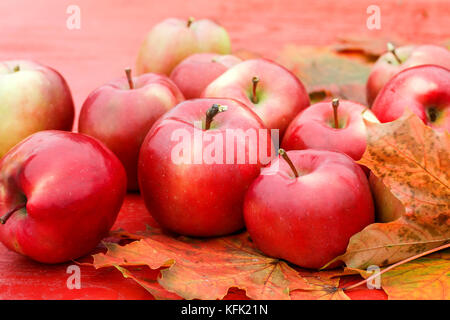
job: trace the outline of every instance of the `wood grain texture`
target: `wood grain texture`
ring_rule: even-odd
[[[51,66],[62,73],[71,88],[78,112],[89,92],[106,82],[121,76],[125,67],[134,65],[139,46],[145,35],[154,24],[167,17],[207,17],[220,22],[230,33],[234,50],[245,49],[259,53],[268,58],[275,58],[286,43],[317,45],[328,45],[337,43],[339,39],[351,36],[374,37],[398,37],[415,43],[438,42],[450,38],[449,13],[448,2],[444,0],[434,1],[420,1],[392,0],[380,2],[382,30],[371,31],[366,28],[367,7],[375,1],[369,0],[312,1],[290,0],[235,0],[231,1],[209,0],[167,0],[163,1],[151,0],[39,0],[1,0],[0,5],[0,60],[25,58],[35,60]],[[0,299],[151,299],[151,295],[130,279],[124,279],[117,270],[97,270],[82,266],[82,290],[68,290],[66,285],[68,264],[48,266],[35,263],[0,246]],[[139,196],[129,194],[114,229],[121,227],[132,232],[143,229],[146,223],[153,223]],[[66,27],[67,7],[74,4],[81,8],[81,30],[70,30]],[[348,295],[355,299],[386,299],[383,291],[362,289]],[[245,298],[243,292],[233,293],[232,298]],[[151,272],[146,277],[156,277]]]

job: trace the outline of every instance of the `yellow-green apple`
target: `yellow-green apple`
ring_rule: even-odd
[[[199,54],[194,54],[183,60],[172,72],[170,77],[182,92],[186,99],[200,98],[202,93],[206,86],[231,67],[242,61],[241,59],[232,55],[223,55],[211,53],[197,53]]]
[[[360,160],[366,148],[366,126],[364,120],[378,122],[374,114],[364,106],[355,102],[345,100],[333,99],[333,101],[321,102],[314,104],[300,113],[290,124],[284,136],[282,143],[282,148],[286,150],[318,149],[345,153],[356,161]]]
[[[369,178],[369,183],[372,193],[376,211],[377,222],[388,222],[393,221],[401,217],[405,212],[405,208],[399,199],[394,196],[390,190],[386,187],[381,179],[377,177],[371,172]]]
[[[254,243],[261,251],[270,256],[284,259],[301,267],[319,269],[346,250],[350,237],[374,221],[374,207],[367,179],[361,168],[351,158],[344,154],[325,150],[295,150],[286,152],[281,148],[279,159],[275,160],[272,165],[263,169],[260,176],[254,180],[247,191],[244,203],[244,212],[245,224]]]
[[[184,235],[195,236],[217,236],[231,233],[244,227],[242,208],[245,192],[250,184],[259,174],[261,166],[270,161],[272,148],[271,136],[258,117],[248,107],[237,101],[230,99],[196,99],[183,102],[162,116],[147,134],[140,151],[138,174],[141,193],[148,209],[157,222],[165,229]]]
[[[21,60],[0,61],[0,158],[15,145],[28,136],[38,131],[50,129],[66,130],[71,131],[74,117],[74,106],[70,90],[64,78],[54,69],[32,61]]]
[[[392,44],[388,43],[388,52],[381,56],[374,65],[368,79],[366,89],[369,105],[372,105],[377,95],[387,82],[394,76],[405,69],[420,65],[430,64],[439,65],[444,67],[450,70],[450,51],[443,47],[435,45],[422,45],[414,46],[412,45],[395,48]]]
[[[139,74],[152,72],[164,74],[168,76],[175,67],[185,58],[195,53],[208,52],[222,54],[229,54],[231,51],[231,43],[227,32],[223,27],[208,19],[196,20],[190,18],[187,20],[169,18],[155,25],[146,37],[140,49],[137,60],[137,71]]]
[[[372,111],[382,123],[389,122],[398,119],[408,109],[413,112],[426,124],[435,129],[450,131],[450,70],[434,65],[424,65],[410,68],[399,73],[390,80],[383,88],[378,95],[372,106]]]
[[[137,166],[140,147],[147,133],[159,117],[184,99],[182,94],[175,84],[166,76],[150,73],[135,77],[131,77],[131,69],[126,69],[127,77],[123,78],[102,86],[92,92],[85,101],[82,107],[79,120],[79,132],[95,137],[104,143],[120,159],[126,170],[129,190],[138,190],[137,173]]]
[[[126,176],[122,165],[115,155],[100,142],[93,138],[82,134],[52,130],[35,133],[11,149],[0,161],[0,231],[0,240],[8,248],[42,263],[58,263],[74,259],[90,252],[109,231],[115,221],[126,192]]]
[[[262,120],[265,125],[270,129],[279,129],[281,138],[288,125],[297,114],[310,105],[309,97],[303,85],[297,77],[288,70],[274,62],[264,59],[252,59],[240,63],[229,69],[210,84],[203,93],[203,97],[221,97],[232,98],[241,101],[252,109]]]

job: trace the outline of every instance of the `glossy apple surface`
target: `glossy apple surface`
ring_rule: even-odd
[[[296,178],[291,168],[284,159],[278,159],[269,167],[264,168],[260,175],[250,186],[245,197],[244,208],[245,223],[252,240],[261,251],[270,256],[284,259],[301,267],[319,269],[346,250],[350,237],[374,221],[374,208],[367,178],[360,167],[349,157],[341,153],[312,149],[286,152],[300,176]]]
[[[392,52],[388,52],[381,56],[374,65],[369,77],[366,88],[369,105],[372,105],[377,95],[388,81],[394,76],[405,69],[420,65],[431,64],[438,65],[450,69],[450,51],[443,47],[434,45],[421,45],[417,46],[405,46],[395,49],[395,53],[398,57],[400,61],[399,63]]]
[[[20,205],[25,207],[14,212],[0,228],[0,240],[8,248],[40,262],[49,263],[57,263],[75,259],[90,252],[109,231],[113,224],[120,209],[126,190],[126,176],[122,165],[115,155],[97,140],[82,134],[59,131],[43,131],[30,136],[8,152],[0,161],[0,216]]]
[[[188,19],[188,20],[169,18],[155,25],[146,37],[140,49],[137,61],[137,72],[141,74],[150,72],[164,74],[169,76],[171,72],[182,60],[195,53],[210,52],[210,53],[227,54],[231,53],[231,43],[227,32],[223,27],[208,19],[196,20]]]
[[[240,101],[248,106],[262,119],[264,124],[270,129],[280,129],[280,138],[289,124],[298,113],[310,105],[309,97],[303,85],[297,77],[288,70],[281,66],[271,61],[264,59],[254,59],[245,61],[236,65],[228,70],[211,83],[205,90],[203,94],[204,97],[221,97],[232,98]],[[255,95],[253,95],[253,80],[255,76],[259,80],[256,86]]]
[[[5,154],[15,145],[28,136],[38,131],[51,129],[66,130],[71,131],[74,117],[74,106],[70,90],[64,78],[56,71],[51,68],[32,61],[20,60],[0,61],[0,158]]]
[[[334,119],[334,112],[331,101],[322,102],[312,105],[300,113],[290,124],[284,136],[282,143],[282,147],[286,150],[292,150],[315,149],[341,152],[346,154],[355,160],[360,160],[366,148],[366,126],[363,119],[374,122],[378,122],[374,114],[364,106],[353,101],[340,100],[337,107],[338,127],[335,126]]]
[[[186,99],[200,98],[203,91],[211,82],[231,67],[243,61],[241,59],[232,55],[222,55],[210,53],[197,53],[199,54],[194,54],[183,60],[171,73],[170,77],[182,92]]]
[[[450,70],[434,65],[425,65],[407,69],[398,74],[385,85],[377,97],[372,107],[372,111],[382,123],[393,121],[402,116],[406,109],[408,109],[413,112],[426,124],[435,129],[450,131]]]
[[[234,134],[239,130],[252,132],[267,131],[259,118],[248,108],[240,102],[229,99],[195,99],[183,102],[161,117],[149,132],[141,148],[138,173],[141,193],[148,209],[157,222],[165,229],[184,235],[195,236],[218,236],[234,232],[244,227],[242,208],[245,192],[252,181],[259,175],[261,164],[258,143],[248,143],[245,139],[226,139],[227,132]],[[205,114],[214,104],[227,106],[227,110],[216,115],[209,130],[205,130]],[[223,141],[223,146],[217,150],[218,159],[212,159],[207,155],[215,153],[206,151],[214,141]],[[268,156],[272,147],[269,134],[267,134],[266,148]],[[174,159],[179,155],[186,156],[185,160],[181,161]],[[180,151],[179,145],[186,140],[184,151]],[[255,162],[250,160],[251,154],[256,155]],[[245,155],[244,162],[237,159],[241,155]],[[182,141],[181,136],[187,139]],[[203,138],[197,138],[202,134]]]
[[[172,81],[166,76],[154,74],[146,74],[133,78],[133,90],[126,78],[104,85],[92,92],[84,103],[79,117],[79,132],[98,138],[102,142],[115,153],[125,167],[127,174],[129,190],[138,190],[137,173],[137,166],[140,147],[147,133],[158,118],[184,99],[180,91]]]

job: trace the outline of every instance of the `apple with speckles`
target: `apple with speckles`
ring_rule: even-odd
[[[347,155],[336,152],[314,149],[286,151],[280,149],[278,159],[273,162],[271,166],[264,168],[261,173],[250,186],[246,194],[244,204],[244,214],[245,224],[253,242],[262,252],[272,257],[284,259],[301,267],[315,269],[321,268],[334,258],[344,253],[351,237],[368,225],[374,222],[374,206],[367,179],[361,168]]]
[[[392,44],[388,42],[388,52],[379,57],[377,61],[374,65],[368,79],[366,87],[367,97],[369,105],[372,105],[376,97],[381,90],[390,79],[400,72],[408,68],[421,65],[432,64],[441,66],[450,69],[450,51],[443,47],[435,45],[423,45],[413,46],[415,45],[404,46],[397,48]]]
[[[195,20],[193,17],[186,20],[173,18],[169,18],[155,25],[147,35],[141,47],[138,55],[136,67],[138,74],[148,73],[150,72],[164,74],[169,76],[171,72],[182,60],[195,53],[206,53],[231,54],[231,45],[229,36],[226,30],[218,24],[208,19]]]
[[[366,148],[366,137],[367,133],[365,121],[375,122],[379,122],[373,113],[366,107],[358,103],[346,100],[340,100],[337,98],[330,101],[322,102],[312,105],[300,113],[290,124],[285,134],[281,145],[284,150],[295,150],[314,149],[334,151],[345,153],[356,161],[360,160]]]
[[[441,131],[450,131],[450,70],[436,65],[424,65],[410,68],[403,71],[392,78],[382,89],[375,100],[371,109],[372,111],[382,123],[394,121],[402,116],[406,110],[412,111],[426,124],[434,129]]]
[[[226,235],[244,228],[243,211],[244,195],[249,185],[259,175],[261,166],[270,161],[273,149],[270,134],[257,115],[246,106],[238,101],[230,99],[195,99],[182,102],[159,119],[148,133],[140,151],[138,173],[140,189],[147,208],[159,225],[165,229],[183,235],[204,237]]]
[[[127,68],[125,77],[99,87],[88,96],[81,109],[79,121],[79,132],[89,135],[103,142],[120,159],[126,170],[128,181],[128,189],[134,191],[138,190],[137,171],[138,158],[141,145],[146,135],[157,119],[185,98],[177,87],[167,76],[150,73],[135,77],[131,76],[131,69]]]
[[[11,149],[0,161],[0,241],[11,250],[43,263],[59,263],[72,260],[89,253],[108,233],[115,221],[126,193],[126,176],[123,166],[114,154],[99,141],[84,134],[50,130],[36,133],[27,138]]]
[[[272,61],[265,59],[254,59],[244,61],[232,67],[207,86],[203,94],[205,98],[219,97],[232,98],[242,102],[252,109],[262,120],[265,125],[270,129],[278,129],[280,138],[289,124],[297,114],[306,108],[310,105],[309,96],[302,83],[295,75],[285,68]]]
[[[223,55],[211,53],[197,53],[199,54],[194,54],[183,60],[171,73],[170,77],[182,92],[186,99],[200,98],[203,91],[210,83],[231,67],[243,61],[241,59],[232,55]]]
[[[0,158],[5,154],[15,145],[30,135],[39,131],[52,129],[71,131],[73,124],[75,111],[71,92],[64,78],[54,69],[36,62],[25,60],[10,60],[0,62]]]

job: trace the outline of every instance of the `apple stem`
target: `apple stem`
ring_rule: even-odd
[[[296,178],[300,177],[299,176],[298,172],[295,167],[291,160],[288,156],[285,150],[281,148],[280,148],[278,152],[282,157],[288,164],[293,172]]]
[[[393,43],[389,42],[387,44],[387,48],[390,53],[392,53],[397,62],[400,64],[402,63],[401,59],[399,58],[396,52],[396,49]]]
[[[18,205],[9,211],[1,217],[0,218],[0,224],[5,224],[10,217],[16,212],[21,209],[25,208],[26,207],[26,203]]]
[[[134,89],[134,85],[132,77],[132,72],[131,68],[126,68],[125,71],[129,86],[131,90]]]
[[[339,100],[340,99],[336,98],[332,100],[333,113],[334,117],[334,126],[335,128],[339,128],[338,110],[339,104]]]
[[[259,80],[260,81],[258,77],[256,76],[255,75],[252,79],[253,86],[252,93],[252,99],[251,99],[253,103],[258,103],[258,99],[256,95],[256,91]]]
[[[191,26],[195,19],[193,17],[189,17],[187,23],[187,27],[189,28]]]
[[[207,110],[206,115],[205,130],[209,130],[214,117],[219,113],[222,112],[226,111],[228,108],[227,106],[216,104],[214,104]]]
[[[14,72],[16,72],[20,71],[20,65],[16,65],[13,69]]]

